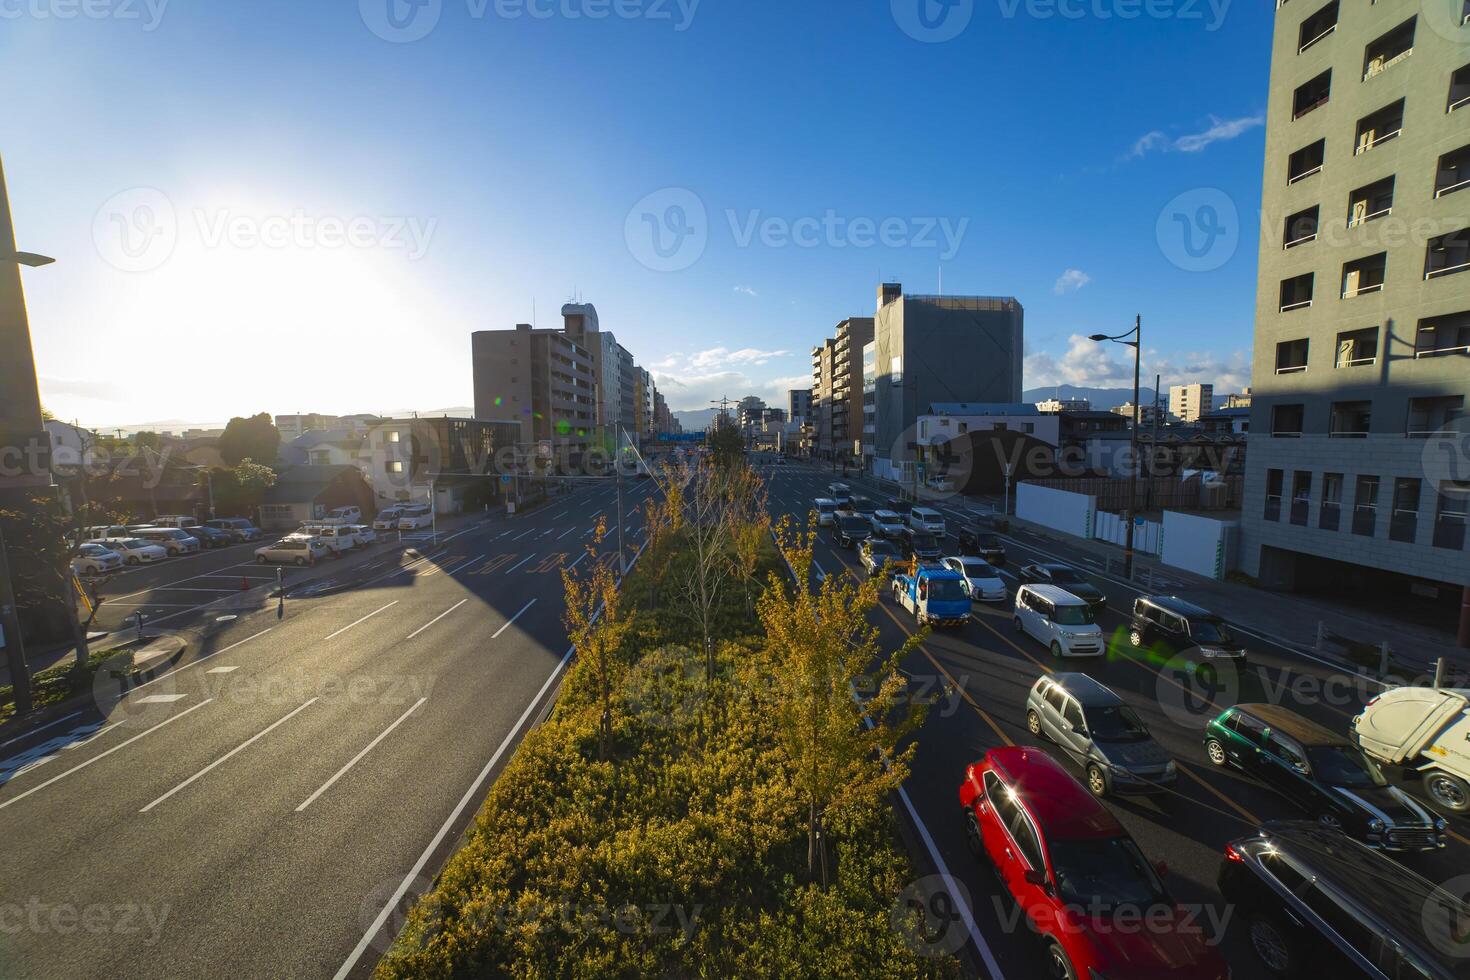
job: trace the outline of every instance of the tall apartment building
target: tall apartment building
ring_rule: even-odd
[[[810,417],[812,401],[812,389],[790,389],[787,393],[788,400],[787,413],[791,420],[804,420]]]
[[[837,325],[834,338],[831,425],[832,441],[836,458],[843,460],[861,460],[862,411],[862,355],[864,346],[874,340],[874,318],[855,317],[846,319]]]
[[[570,303],[561,307],[565,328],[589,338],[589,346],[593,354],[596,386],[596,424],[603,432],[603,440],[607,440],[617,424],[631,431],[636,425],[634,413],[636,377],[633,358],[629,351],[619,343],[612,332],[601,330],[595,308],[592,304]]]
[[[811,446],[813,455],[819,458],[831,458],[833,453],[832,425],[834,340],[830,338],[814,348],[812,353],[813,379],[811,406]]]
[[[274,416],[274,423],[284,444],[300,437],[310,431],[326,431],[336,428],[339,420],[337,416],[314,413],[279,415]]]
[[[911,480],[917,417],[933,404],[950,402],[1013,403],[1021,402],[1024,316],[1020,302],[1010,297],[904,295],[900,283],[885,283],[879,286],[874,335],[876,365],[874,474],[906,484]]]
[[[1168,408],[1169,414],[1186,422],[1194,422],[1204,415],[1210,414],[1213,410],[1213,384],[1192,383],[1188,384],[1170,386],[1168,394],[1169,399]]]
[[[1250,433],[1241,545],[1242,566],[1273,588],[1371,588],[1379,595],[1411,594],[1443,601],[1446,621],[1470,577],[1464,530],[1470,463],[1454,441],[1435,435],[1460,423],[1470,385],[1470,51],[1451,5],[1398,1],[1309,3],[1294,0],[1277,5],[1267,123]],[[1450,458],[1442,461],[1433,444],[1443,439]]]
[[[534,329],[528,324],[518,324],[514,329],[477,331],[472,334],[472,362],[476,419],[520,422],[523,442],[549,445],[554,452],[580,454],[596,441],[597,411],[597,377],[593,349],[599,337],[584,316],[568,316],[562,329]]]
[[[862,347],[862,433],[861,437],[862,465],[865,472],[872,472],[876,453],[875,449],[876,437],[876,393],[877,379],[876,356],[876,342],[870,341]]]

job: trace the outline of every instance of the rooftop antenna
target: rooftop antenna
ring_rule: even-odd
[[[938,295],[942,298],[943,294],[942,271],[942,262],[938,264]]]

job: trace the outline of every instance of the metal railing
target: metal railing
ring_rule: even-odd
[[[1458,346],[1420,351],[1416,350],[1415,355],[1416,359],[1424,357],[1437,356],[1460,353],[1459,354],[1470,353],[1470,345],[1462,345]]]
[[[1445,187],[1436,189],[1435,194],[1436,199],[1450,193],[1470,185],[1470,178]],[[1470,102],[1470,99],[1465,100]]]
[[[1301,430],[1288,430],[1274,431],[1270,432],[1273,438],[1299,438],[1303,434]]]
[[[1402,134],[1402,127],[1365,143],[1359,143],[1355,146],[1354,155],[1360,155],[1383,143],[1395,138]]]
[[[1310,235],[1287,242],[1283,246],[1283,250],[1292,248],[1300,244],[1307,243],[1316,239],[1319,235],[1315,232]]]
[[[1279,366],[1275,369],[1275,374],[1279,375],[1296,373],[1300,373],[1307,370],[1307,364]]]
[[[1356,358],[1343,360],[1341,358],[1336,364],[1336,368],[1341,368],[1370,365],[1376,363],[1376,355],[1371,357]]]
[[[1337,25],[1335,21],[1331,26],[1321,33],[1300,45],[1298,51],[1299,55],[1321,40],[1336,31]]]
[[[1279,312],[1285,312],[1310,307],[1313,301],[1309,298],[1308,300],[1282,305]]]
[[[1323,164],[1319,164],[1311,169],[1294,176],[1289,176],[1288,183],[1290,185],[1320,172],[1323,168]]]
[[[1389,214],[1393,211],[1391,206],[1372,213],[1364,215],[1360,218],[1349,218],[1347,226],[1350,228]]]
[[[1361,431],[1351,430],[1333,430],[1328,432],[1329,438],[1366,438],[1370,434],[1365,430]]]
[[[1450,103],[1447,109],[1447,112],[1452,112],[1470,103],[1470,96],[1465,96]]]
[[[1351,290],[1344,288],[1341,298],[1352,298],[1357,296],[1380,291],[1384,288],[1384,283],[1380,282],[1359,287]]]
[[[1378,75],[1404,60],[1413,53],[1414,47],[1409,47],[1398,54],[1380,63],[1369,65],[1363,76],[1363,82]]]
[[[1428,280],[1439,276],[1462,271],[1466,269],[1470,269],[1470,261],[1459,263],[1455,265],[1431,270],[1425,273],[1424,278]]]
[[[1324,95],[1316,101],[1309,105],[1299,110],[1294,111],[1293,119],[1297,119],[1329,102],[1329,95]]]

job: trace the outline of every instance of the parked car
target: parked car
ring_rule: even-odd
[[[1131,618],[1129,638],[1134,647],[1141,649],[1157,649],[1167,654],[1185,654],[1191,667],[1201,669],[1201,677],[1214,676],[1215,670],[1212,662],[1228,662],[1240,668],[1246,661],[1246,650],[1221,618],[1200,607],[1173,596],[1144,596],[1135,600]]]
[[[350,527],[358,545],[364,547],[372,545],[376,543],[377,539],[376,531],[373,527],[366,525],[354,525]]]
[[[378,511],[372,523],[372,528],[377,531],[390,530],[396,530],[403,508],[395,505],[384,508]]]
[[[165,548],[136,537],[106,539],[99,543],[120,556],[125,565],[134,566],[159,562],[167,559],[168,553]]]
[[[429,505],[408,505],[400,514],[398,525],[399,530],[416,530],[432,526],[435,518]]]
[[[359,523],[362,518],[361,510],[355,506],[346,506],[333,509],[321,520],[327,524],[348,524]]]
[[[857,544],[869,538],[872,533],[871,526],[867,520],[861,516],[849,514],[837,517],[833,533],[834,542],[840,546],[847,548],[855,548]]]
[[[170,528],[185,529],[192,525],[197,525],[199,520],[191,515],[161,515],[152,520],[149,526]]]
[[[276,563],[286,563],[301,566],[306,566],[325,557],[331,552],[319,539],[293,535],[256,549],[254,553],[258,564]]]
[[[231,536],[232,541],[239,542],[248,542],[260,539],[263,535],[262,531],[245,518],[220,518],[205,521],[204,525],[223,531]]]
[[[165,528],[149,527],[134,532],[134,536],[164,548],[170,557],[200,552],[200,541],[179,528]]]
[[[915,506],[911,509],[907,516],[908,525],[913,529],[930,533],[942,538],[946,535],[946,527],[944,519],[938,512],[926,507]]]
[[[81,532],[81,542],[94,541],[101,541],[132,537],[136,531],[149,525],[101,525],[84,528]]]
[[[1269,704],[1243,704],[1229,708],[1207,724],[1204,734],[1204,748],[1212,765],[1237,768],[1262,781],[1325,827],[1346,833],[1372,846],[1390,850],[1432,850],[1446,846],[1446,823],[1396,787],[1389,785],[1377,763],[1366,756],[1345,737],[1285,708]]]
[[[1084,768],[1088,790],[1098,797],[1108,794],[1162,793],[1174,785],[1178,778],[1177,765],[1157,743],[1135,711],[1107,687],[1083,673],[1059,673],[1037,679],[1025,701],[1028,731],[1056,743],[1073,761]]]
[[[838,506],[836,501],[829,498],[816,498],[813,503],[817,516],[817,523],[819,527],[831,526],[835,524]]]
[[[958,573],[964,578],[967,591],[973,602],[1002,602],[1007,600],[1008,592],[1005,584],[995,569],[982,559],[968,556],[951,556],[943,559],[944,566]]]
[[[911,556],[920,560],[932,560],[937,562],[942,556],[942,549],[938,539],[933,534],[909,528],[906,532],[904,541]]]
[[[967,767],[959,794],[972,849],[989,863],[1046,948],[1050,977],[1096,980],[1227,980],[1230,971],[1209,937],[1196,924],[1196,912],[1181,908],[1163,884],[1166,866],[1151,864],[1110,810],[1046,753],[1035,747],[1006,747],[989,750],[981,760]]]
[[[357,545],[358,540],[352,525],[341,525],[322,522],[309,522],[301,525],[297,533],[320,539],[330,552],[339,555],[352,550]]]
[[[890,510],[875,510],[870,519],[871,529],[876,536],[887,538],[897,538],[901,536],[906,525],[902,517]]]
[[[870,577],[877,575],[887,566],[889,576],[898,572],[906,557],[895,543],[883,538],[870,538],[862,542],[859,548],[859,556],[861,564]]]
[[[1074,656],[1099,656],[1105,652],[1104,637],[1088,603],[1056,586],[1042,585],[1022,585],[1016,592],[1014,624],[1016,629],[1047,646],[1055,657]]]
[[[97,575],[116,570],[123,565],[123,556],[99,543],[90,542],[82,544],[75,549],[71,563],[73,573],[79,575]]]
[[[1400,687],[1387,690],[1372,699],[1352,721],[1351,738],[1369,756],[1388,766],[1403,767],[1421,773],[1424,790],[1435,804],[1453,813],[1470,813],[1470,689]]]
[[[956,535],[961,553],[978,555],[999,568],[1006,564],[1006,552],[1003,545],[995,534],[972,525],[967,525],[960,528]]]
[[[182,528],[185,532],[199,541],[202,549],[211,549],[228,546],[232,543],[230,537],[226,532],[213,528],[201,525],[195,525]]]
[[[1304,820],[1265,823],[1258,836],[1234,840],[1226,846],[1216,881],[1228,905],[1238,911],[1231,926],[1246,929],[1251,950],[1270,975],[1278,977],[1369,978],[1377,980],[1463,980],[1467,973],[1465,936],[1470,930],[1470,905],[1400,863],[1348,837]]]
[[[1107,610],[1107,596],[1101,589],[1091,583],[1076,569],[1064,564],[1034,563],[1021,566],[1017,573],[1018,581],[1023,584],[1044,584],[1057,585],[1074,595],[1087,601],[1097,616]]]

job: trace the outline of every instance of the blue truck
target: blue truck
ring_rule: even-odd
[[[915,570],[895,575],[892,582],[893,595],[900,605],[913,614],[920,625],[929,624],[956,626],[967,623],[971,615],[971,601],[963,576],[949,569],[922,566]]]

